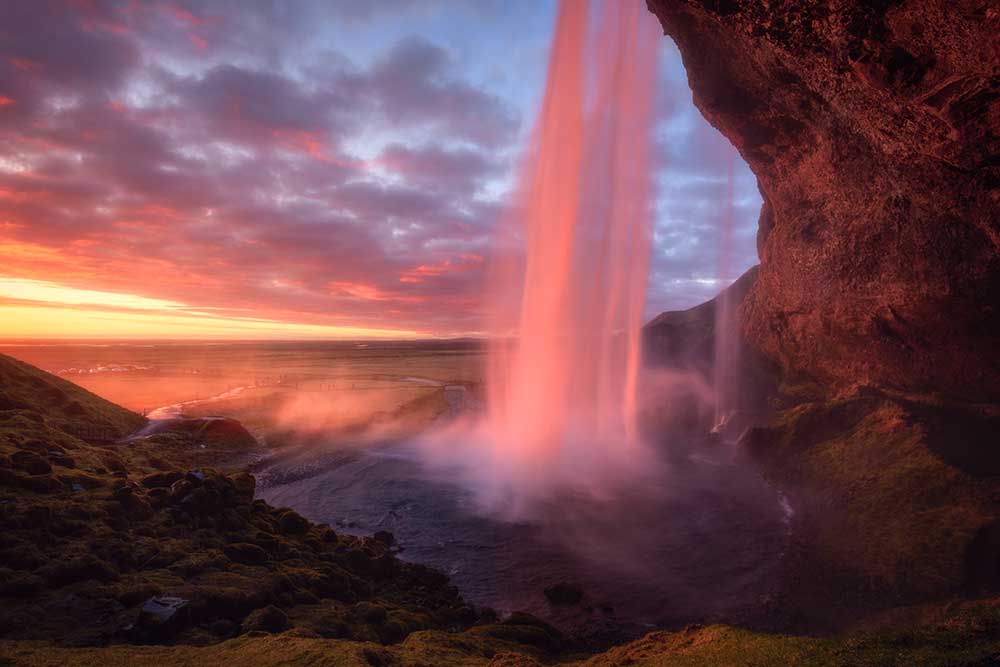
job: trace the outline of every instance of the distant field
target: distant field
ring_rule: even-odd
[[[335,430],[368,424],[382,416],[414,412],[427,419],[444,408],[444,385],[463,385],[473,390],[481,381],[483,355],[478,343],[467,341],[428,341],[424,342],[321,343],[213,343],[197,344],[141,343],[4,345],[0,351],[56,374],[120,405],[144,413],[167,406],[188,403],[179,409],[188,414],[228,414],[265,429],[275,427]]]

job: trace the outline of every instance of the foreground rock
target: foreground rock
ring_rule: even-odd
[[[748,0],[647,0],[681,51],[696,103],[707,119],[732,141],[757,176],[764,201],[758,236],[761,270],[746,302],[744,323],[750,342],[787,370],[830,385],[849,386],[859,383],[911,393],[936,394],[979,402],[1000,402],[1000,127],[1000,47],[1000,9],[988,1],[912,0],[891,3],[810,1],[794,4]]]

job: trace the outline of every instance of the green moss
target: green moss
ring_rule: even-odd
[[[947,462],[933,448],[925,412],[901,401],[879,396],[862,396],[827,402],[803,404],[781,414],[771,427],[750,433],[745,441],[766,464],[769,474],[796,496],[800,524],[822,564],[817,569],[831,570],[844,578],[843,587],[890,592],[899,600],[931,599],[960,591],[967,577],[965,562],[970,545],[978,531],[998,518],[996,483]]]

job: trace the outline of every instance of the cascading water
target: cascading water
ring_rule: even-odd
[[[649,263],[651,228],[649,161],[660,40],[656,25],[641,2],[564,0],[560,5],[543,104],[522,175],[516,213],[502,232],[498,247],[512,250],[496,259],[489,299],[489,329],[508,336],[489,351],[488,412],[485,427],[491,467],[501,484],[521,490],[581,477],[593,489],[592,480],[611,464],[618,466],[639,455],[640,444],[636,425],[637,381],[640,365],[640,337]]]
[[[723,431],[737,407],[739,384],[738,370],[739,366],[739,327],[737,310],[738,304],[732,302],[732,293],[728,288],[733,279],[732,273],[732,234],[734,223],[734,176],[736,152],[728,148],[727,163],[726,196],[719,226],[720,236],[717,270],[717,284],[724,288],[715,299],[715,319],[713,369],[713,388],[715,396],[714,423],[713,431]]]
[[[406,558],[447,571],[468,601],[504,611],[528,610],[579,636],[600,637],[695,619],[733,617],[757,608],[778,564],[784,530],[773,490],[749,467],[733,464],[742,451],[707,446],[713,439],[682,431],[655,434],[669,442],[643,443],[636,423],[641,328],[651,246],[650,154],[659,36],[656,23],[639,0],[564,0],[560,6],[544,101],[523,170],[514,214],[497,233],[487,305],[488,329],[497,335],[488,353],[487,410],[449,418],[413,443],[374,445],[333,466],[320,461],[315,477],[303,476],[296,461],[289,478],[263,492],[270,503],[303,507],[306,516],[330,522],[349,517],[344,531],[390,530],[406,548]],[[567,580],[581,586],[587,605],[549,605],[544,588]],[[455,385],[450,395],[476,397]]]

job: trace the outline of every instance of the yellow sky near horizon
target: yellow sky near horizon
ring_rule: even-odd
[[[191,339],[340,339],[429,337],[427,333],[418,331],[306,323],[254,317],[238,317],[203,312],[179,302],[122,293],[76,288],[45,281],[0,276],[0,339],[94,339],[98,338]]]

